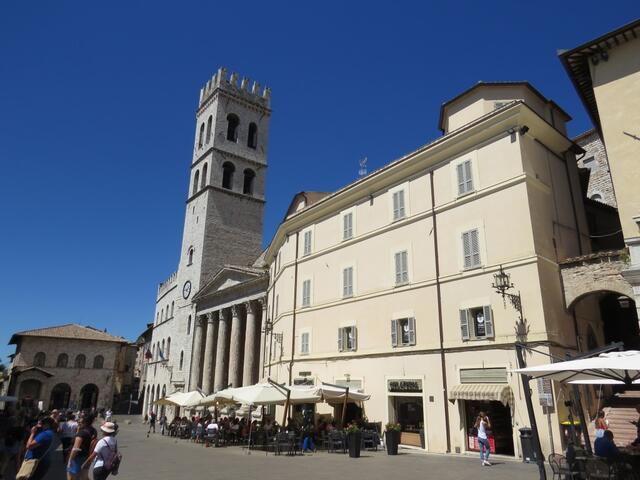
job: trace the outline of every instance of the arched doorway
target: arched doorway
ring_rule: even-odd
[[[87,384],[82,387],[80,394],[80,409],[83,410],[91,409],[97,407],[97,403],[99,391],[98,387],[94,384]]]
[[[33,379],[29,379],[21,382],[19,389],[18,397],[21,402],[32,402],[35,404],[39,399],[42,388],[42,384],[39,380]]]
[[[50,410],[57,409],[67,409],[69,406],[70,397],[71,393],[71,387],[65,383],[61,383],[54,386],[51,392],[49,407]]]

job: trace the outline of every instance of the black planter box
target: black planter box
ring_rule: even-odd
[[[385,441],[387,453],[389,455],[398,455],[398,447],[400,439],[400,432],[391,430],[385,432]]]
[[[361,449],[361,432],[351,432],[353,433],[348,433],[348,437],[349,455],[352,458],[359,458]]]

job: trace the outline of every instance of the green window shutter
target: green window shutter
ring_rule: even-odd
[[[415,345],[416,343],[415,321],[415,318],[411,317],[409,319],[408,317],[409,331],[409,345]]]
[[[459,311],[460,315],[460,324],[462,340],[470,340],[469,323],[469,313],[467,309],[463,309]]]
[[[483,306],[483,311],[485,322],[485,336],[488,338],[494,338],[494,327],[492,317],[492,312],[490,306]]]

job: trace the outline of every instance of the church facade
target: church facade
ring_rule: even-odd
[[[261,293],[255,290],[265,272],[260,265],[263,222],[268,134],[270,115],[270,90],[237,75],[220,68],[201,90],[196,115],[196,132],[190,169],[190,181],[185,209],[184,231],[178,269],[158,286],[152,338],[147,358],[143,412],[149,412],[153,401],[176,391],[187,391],[200,388],[210,394],[216,386],[241,385],[246,370],[246,379],[255,380],[258,370],[259,322],[262,316]],[[243,292],[243,282],[247,282],[247,295],[228,299],[230,291]],[[243,361],[245,353],[249,364],[246,368]]]

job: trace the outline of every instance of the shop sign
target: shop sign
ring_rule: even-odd
[[[388,380],[388,391],[394,393],[422,393],[422,380],[418,379],[414,380]]]
[[[552,408],[554,404],[553,401],[553,396],[552,383],[550,379],[544,378],[540,378],[537,380],[538,386],[538,392],[539,402],[541,406],[546,407]]]

